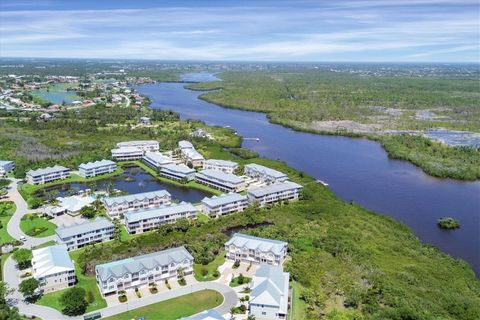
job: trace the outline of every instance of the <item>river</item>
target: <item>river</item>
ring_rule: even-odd
[[[422,170],[407,162],[389,159],[386,153],[378,143],[366,139],[312,134],[299,132],[268,122],[266,115],[262,113],[223,108],[199,99],[201,92],[184,89],[184,83],[158,83],[138,86],[137,91],[151,98],[153,108],[169,109],[178,112],[182,119],[194,119],[201,120],[210,125],[229,126],[237,131],[240,136],[259,138],[260,142],[245,140],[242,146],[257,152],[263,157],[282,160],[289,165],[318,179],[326,181],[337,195],[345,201],[353,201],[369,209],[392,217],[408,225],[421,240],[437,247],[455,257],[462,258],[470,263],[478,276],[480,272],[480,181],[472,182],[464,182],[447,179],[439,179],[426,175]],[[446,231],[437,227],[436,220],[444,215],[457,218],[461,224],[461,228],[453,231]],[[187,75],[181,80],[188,81],[208,81],[215,80],[214,76],[205,73]]]

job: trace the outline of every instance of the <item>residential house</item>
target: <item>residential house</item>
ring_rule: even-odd
[[[247,196],[236,193],[232,193],[228,194],[223,194],[219,196],[213,196],[209,198],[205,197],[201,202],[203,211],[210,217],[217,217],[228,214],[236,212],[240,212],[244,210],[248,205],[248,200]]]
[[[34,170],[29,170],[27,173],[27,179],[28,183],[33,184],[43,184],[54,181],[64,179],[70,177],[70,169],[64,167],[62,166],[56,165],[52,167],[41,168]]]
[[[104,174],[111,173],[115,171],[117,167],[116,163],[110,160],[104,160],[101,160],[93,162],[84,163],[80,164],[80,165],[78,169],[79,173],[79,175],[86,178],[93,177]]]
[[[210,187],[218,189],[224,192],[240,192],[245,190],[245,183],[244,179],[240,177],[230,173],[226,173],[222,171],[214,170],[210,169],[206,169],[199,172],[195,174],[195,180],[200,183],[204,184]]]
[[[159,207],[171,203],[171,195],[168,191],[164,190],[158,190],[149,192],[112,197],[107,197],[103,199],[104,205],[109,216],[114,217],[127,212],[137,210],[141,210],[149,208]]]
[[[13,161],[0,161],[0,177],[6,176],[9,172],[15,169],[15,165]]]
[[[250,202],[255,202],[262,206],[263,206],[281,201],[293,201],[299,199],[299,192],[302,186],[296,183],[287,181],[286,182],[278,183],[249,189],[247,195]]]
[[[225,244],[227,258],[237,261],[254,263],[257,264],[282,265],[287,253],[287,242],[263,238],[237,233]]]

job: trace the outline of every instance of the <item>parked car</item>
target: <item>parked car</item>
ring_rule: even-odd
[[[21,236],[20,239],[20,241],[25,242],[27,241],[27,238],[25,236]]]

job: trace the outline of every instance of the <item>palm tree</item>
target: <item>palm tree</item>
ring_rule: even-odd
[[[236,318],[234,317],[235,311],[236,310],[235,307],[231,307],[229,311],[231,315],[231,319],[232,319]]]

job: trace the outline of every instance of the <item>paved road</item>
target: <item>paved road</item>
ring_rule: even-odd
[[[28,239],[21,247],[29,248],[40,245],[51,240],[55,240],[55,236],[44,237],[42,238],[37,238],[31,237],[23,233],[19,226],[21,218],[26,214],[34,211],[28,209],[28,206],[26,202],[20,194],[17,189],[19,180],[13,180],[12,178],[12,182],[8,194],[9,200],[13,201],[16,206],[16,210],[14,214],[10,220],[7,226],[7,231],[14,239],[20,240],[20,237],[24,236]]]

